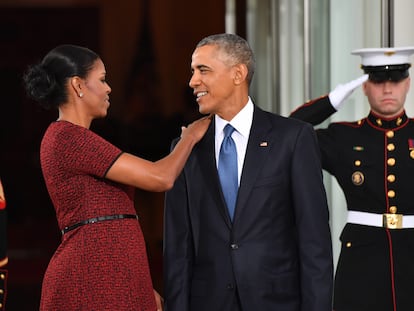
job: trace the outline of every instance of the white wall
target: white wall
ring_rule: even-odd
[[[364,73],[360,68],[360,57],[351,54],[352,50],[371,47],[380,47],[381,41],[381,0],[330,0],[330,7],[330,90],[339,84],[343,84],[360,76]],[[339,238],[342,230],[346,222],[347,210],[345,199],[342,191],[334,178],[325,173],[325,181],[328,191],[328,197],[331,215],[331,224],[334,258],[335,266],[339,256],[341,246]],[[331,117],[331,122],[340,121],[350,121],[357,120],[366,116],[369,110],[369,106],[361,89],[357,89],[347,100],[341,109]]]
[[[414,8],[414,0],[394,0],[394,40],[395,46],[414,46],[414,20],[413,16]],[[411,80],[412,80],[411,86],[411,90],[408,95],[405,106],[407,111],[408,116],[414,117],[414,71],[413,67],[410,71]],[[414,67],[414,56],[412,59]]]

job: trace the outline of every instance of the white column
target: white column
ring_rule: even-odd
[[[414,20],[413,16],[414,8],[414,0],[394,0],[394,32],[394,40],[395,46],[414,46]],[[414,117],[414,93],[413,89],[414,87],[414,72],[413,68],[410,69],[411,83],[411,89],[407,97],[405,106],[408,116]],[[413,56],[411,59],[414,60]],[[414,63],[411,64],[414,66]]]

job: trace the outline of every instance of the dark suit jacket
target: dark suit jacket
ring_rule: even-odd
[[[312,126],[297,120],[284,118],[264,111],[255,106],[253,120],[242,173],[233,224],[230,220],[222,193],[217,172],[214,150],[214,121],[204,137],[195,147],[181,175],[177,180],[172,190],[166,194],[164,242],[165,304],[167,311],[235,311],[234,302],[238,295],[242,311],[325,311],[332,310],[331,303],[333,273],[331,243],[326,197],[322,179],[318,145]]]

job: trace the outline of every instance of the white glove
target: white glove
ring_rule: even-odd
[[[341,84],[337,86],[330,92],[328,96],[333,107],[338,111],[347,98],[352,94],[354,90],[365,82],[368,78],[368,74],[366,74],[362,76],[345,84]]]

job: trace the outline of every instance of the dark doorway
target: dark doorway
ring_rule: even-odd
[[[25,98],[21,78],[28,64],[38,61],[46,52],[58,44],[69,43],[87,46],[99,53],[99,38],[100,32],[99,9],[94,7],[84,7],[80,8],[0,8],[0,84],[2,99],[0,106],[0,174],[7,199],[9,272],[6,310],[32,311],[39,309],[40,290],[44,271],[59,241],[60,236],[55,218],[55,214],[42,178],[38,158],[40,141],[44,131],[50,122],[56,118],[56,112],[47,113]]]

